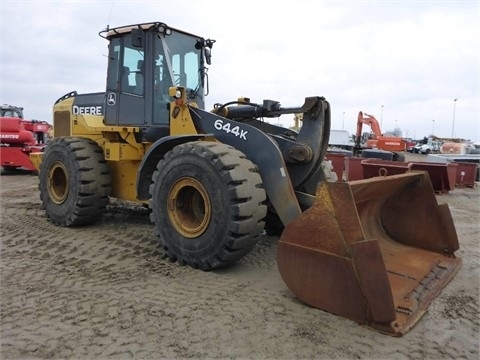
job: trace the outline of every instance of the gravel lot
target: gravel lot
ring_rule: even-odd
[[[108,212],[97,225],[77,228],[59,228],[48,222],[40,204],[36,176],[25,174],[1,175],[0,259],[1,281],[0,313],[1,325],[0,358],[5,359],[34,359],[57,358],[93,359],[224,358],[243,359],[247,358],[428,359],[479,359],[480,319],[479,313],[480,263],[479,259],[480,209],[480,188],[458,188],[448,194],[437,195],[438,202],[449,204],[456,226],[461,248],[457,253],[463,260],[462,268],[413,329],[403,337],[396,338],[380,334],[350,321],[307,306],[297,301],[284,285],[276,268],[275,255],[277,238],[265,236],[252,252],[233,267],[221,271],[203,272],[180,266],[163,258],[150,223],[147,208],[113,200]]]

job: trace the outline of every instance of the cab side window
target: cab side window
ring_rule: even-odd
[[[122,84],[121,91],[138,95],[142,96],[144,93],[144,80],[143,82],[144,71],[143,67],[144,61],[144,52],[138,49],[127,45],[130,44],[126,44],[124,52],[123,65]]]
[[[112,39],[110,46],[109,64],[108,71],[109,71],[107,89],[115,91],[142,96],[144,95],[144,55],[143,50],[133,47],[131,43],[131,36],[125,36],[121,38]],[[122,40],[123,42],[123,54],[122,51]]]

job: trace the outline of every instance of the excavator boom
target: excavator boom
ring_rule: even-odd
[[[372,137],[366,140],[365,144],[362,145],[367,148],[376,148],[381,150],[392,151],[405,151],[407,146],[406,142],[403,138],[396,136],[384,136],[381,131],[379,122],[373,115],[367,114],[360,111],[358,115],[357,122],[356,136],[355,147],[358,152],[362,147],[361,140],[362,142],[362,129],[364,124],[370,126],[373,133]]]

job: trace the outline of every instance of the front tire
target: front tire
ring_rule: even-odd
[[[266,197],[257,167],[239,151],[227,145],[213,142],[191,142],[175,146],[158,164],[153,176],[153,182],[150,188],[150,206],[152,210],[151,219],[155,226],[155,230],[166,253],[171,260],[204,270],[210,270],[230,265],[248,253],[257,242],[258,238],[264,227],[263,219],[266,213],[265,201]]]
[[[89,139],[73,137],[54,138],[45,149],[39,172],[39,182],[40,198],[49,220],[56,225],[68,227],[89,224],[97,221],[104,212],[109,201],[111,179],[109,169],[104,158],[103,150],[96,142]]]

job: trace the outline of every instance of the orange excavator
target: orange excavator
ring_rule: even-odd
[[[374,116],[364,113],[360,111],[358,115],[355,143],[355,147],[357,151],[361,149],[376,149],[388,151],[406,151],[407,143],[403,138],[395,136],[384,136],[381,131],[379,123]],[[369,125],[373,133],[362,143],[362,128],[364,124]]]

